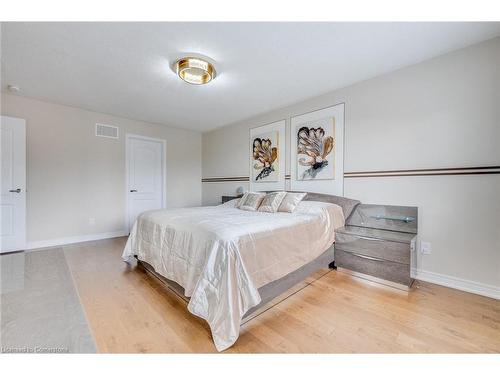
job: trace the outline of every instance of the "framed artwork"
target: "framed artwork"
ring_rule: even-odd
[[[296,125],[297,149],[297,157],[296,180],[310,180],[335,179],[335,154],[334,150],[335,146],[335,117],[329,117],[324,119],[304,123]]]
[[[277,182],[279,178],[279,160],[278,158],[279,154],[278,150],[279,144],[279,131],[271,131],[266,133],[257,134],[252,137],[252,153],[253,165],[251,169],[251,175],[252,181],[256,183],[263,182]]]
[[[250,174],[250,191],[256,191],[275,190],[284,189],[285,177],[285,120],[281,120],[270,124],[251,129],[250,130],[249,144],[250,150]]]
[[[291,162],[291,178],[290,184],[291,190],[299,190],[339,195],[343,195],[343,163],[344,103],[297,116],[291,118],[291,142],[290,146]]]

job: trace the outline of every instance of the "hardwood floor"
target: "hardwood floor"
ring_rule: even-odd
[[[500,352],[500,301],[427,283],[417,281],[410,292],[405,292],[350,276],[342,272],[326,270],[309,279],[310,284],[242,326],[239,340],[227,352],[296,353],[300,352],[323,353],[428,353]],[[184,301],[168,290],[155,278],[140,267],[126,265],[120,257],[126,239],[120,238],[63,247],[64,251],[99,352],[112,353],[142,352],[146,353],[215,352],[208,325],[188,312]]]

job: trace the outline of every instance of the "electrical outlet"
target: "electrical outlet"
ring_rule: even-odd
[[[422,241],[421,244],[421,253],[426,255],[431,254],[432,250],[432,248],[430,242],[426,242]]]
[[[88,221],[89,225],[93,226],[94,224],[95,226],[95,218],[91,217],[91,219],[90,217]]]

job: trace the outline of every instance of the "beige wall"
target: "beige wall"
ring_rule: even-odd
[[[1,114],[25,119],[27,130],[27,241],[33,242],[120,231],[124,230],[126,204],[125,189],[125,134],[130,133],[165,139],[167,144],[167,207],[200,206],[201,196],[201,137],[199,133],[160,125],[147,123],[21,97],[2,93]],[[95,126],[97,122],[118,126],[120,134],[119,140],[95,137]],[[89,218],[95,218],[95,225],[89,224]]]
[[[250,128],[287,118],[287,173],[289,173],[289,120],[291,116],[345,102],[345,172],[384,170],[500,165],[500,37],[492,40],[470,47],[300,103],[221,128],[203,135],[203,177],[249,176],[248,136]],[[417,266],[419,270],[481,283],[500,288],[500,175],[471,176],[400,177],[382,178],[349,178],[344,180],[344,191],[346,196],[359,199],[366,203],[405,205],[419,206],[419,224],[420,240],[432,242],[432,255],[418,255]],[[247,183],[207,183],[203,183],[203,204],[216,204],[223,194],[233,194],[238,186],[248,187]]]

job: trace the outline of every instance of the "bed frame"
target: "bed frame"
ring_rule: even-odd
[[[309,284],[304,280],[319,270],[334,267],[334,245],[333,245],[316,259],[293,272],[258,289],[261,298],[261,302],[252,308],[243,316],[242,325],[264,311],[292,295]],[[189,298],[184,295],[184,288],[177,283],[157,273],[149,263],[140,260],[136,257],[138,264],[164,284],[169,290],[173,292],[184,301],[189,302]]]
[[[335,269],[334,252],[334,243],[331,247],[314,260],[291,273],[279,279],[265,285],[258,289],[261,298],[261,302],[249,310],[243,317],[242,324],[244,324],[264,311],[292,295],[309,284],[305,280],[313,274],[322,269]],[[312,201],[317,201],[337,204],[342,208],[346,221],[351,214],[356,206],[360,203],[359,201],[337,196],[315,193],[308,193],[303,200]],[[170,290],[187,302],[190,299],[184,295],[184,288],[177,283],[157,273],[151,265],[146,262],[140,260],[136,258],[139,265],[159,280]]]

